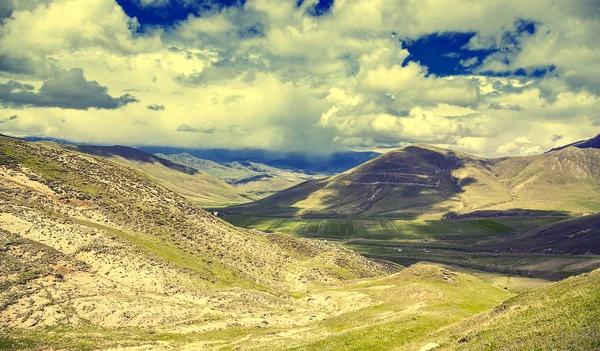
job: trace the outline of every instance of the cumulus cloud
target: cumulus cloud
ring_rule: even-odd
[[[499,146],[496,151],[500,155],[523,155],[523,156],[543,153],[547,149],[539,144],[531,142],[528,138],[524,137],[520,137]]]
[[[34,74],[36,71],[35,66],[32,60],[26,57],[13,57],[6,55],[0,55],[0,71],[15,73],[20,74]]]
[[[195,10],[174,24],[146,26],[124,12],[114,0],[11,0],[0,4],[0,98],[8,115],[19,115],[18,119],[2,125],[16,135],[34,134],[88,142],[149,144],[159,141],[167,145],[194,147],[253,147],[327,153],[342,148],[378,149],[402,146],[411,143],[429,143],[484,155],[524,154],[549,148],[551,143],[566,143],[592,136],[589,126],[597,126],[600,113],[600,72],[596,61],[600,54],[600,31],[596,1],[565,2],[508,0],[503,2],[470,2],[468,7],[463,0],[431,1],[360,0],[336,1],[319,17],[314,17],[314,1],[306,1],[298,7],[295,1],[253,0],[234,7],[212,6],[212,1],[162,0],[136,0],[142,10],[167,11],[174,5]],[[443,76],[417,59],[404,43],[429,35],[457,32],[475,34],[465,47],[444,53],[468,74]],[[553,140],[553,135],[565,135],[563,140]],[[470,49],[474,55],[460,55]],[[149,103],[131,104],[138,99]],[[135,98],[125,92],[135,91]]]
[[[44,107],[57,107],[71,109],[79,109],[86,110],[90,108],[107,109],[116,109],[130,103],[138,101],[128,93],[117,98],[110,97],[107,92],[107,88],[99,85],[96,81],[87,81],[84,76],[82,68],[74,68],[68,71],[59,72],[51,79],[44,82],[36,93],[32,85],[24,84],[11,80],[4,84],[0,84],[0,102],[11,107],[25,107],[29,106]]]
[[[479,62],[479,58],[477,57],[472,57],[472,58],[461,60],[459,62],[460,65],[464,67],[472,67],[478,64]]]

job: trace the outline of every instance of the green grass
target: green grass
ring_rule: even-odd
[[[52,327],[38,328],[34,332],[16,329],[4,330],[0,329],[0,350],[43,350],[52,349],[75,350],[95,350],[113,347],[121,347],[136,346],[142,344],[156,345],[161,335],[154,333],[150,329],[134,328],[102,328],[84,325],[76,327]]]
[[[253,217],[237,215],[223,217],[234,225],[272,232],[292,233],[292,235],[313,238],[323,238],[336,241],[368,257],[390,261],[406,266],[422,261],[459,266],[485,272],[494,272],[555,280],[594,269],[600,265],[600,256],[548,255],[517,253],[497,253],[495,249],[506,249],[505,242],[525,232],[566,219],[562,217],[505,217],[489,219],[437,220],[345,219],[314,219]]]
[[[453,274],[438,267],[427,265],[417,265],[392,278],[388,278],[354,287],[356,291],[368,293],[384,301],[382,304],[351,312],[319,322],[318,329],[330,333],[328,337],[287,348],[291,350],[389,350],[405,344],[441,328],[487,309],[512,295],[504,289],[499,289],[471,276],[460,274]],[[446,278],[443,274],[449,274]]]
[[[438,237],[453,237],[465,235],[485,236],[510,233],[532,229],[564,219],[564,217],[520,218],[512,218],[465,220],[455,220],[451,221],[435,220],[428,221],[418,220],[364,219],[308,219],[256,217],[241,215],[225,215],[224,219],[236,226],[270,232],[278,232],[302,235],[318,235],[324,237],[341,238],[356,237],[376,239],[408,238],[419,239],[434,239]]]
[[[265,289],[265,287],[252,281],[236,270],[216,260],[207,258],[196,252],[193,253],[185,251],[178,247],[173,243],[158,236],[142,234],[132,234],[121,231],[114,228],[78,219],[70,219],[80,224],[106,231],[117,237],[124,239],[177,266],[188,270],[192,272],[203,281],[222,287],[234,287],[232,286],[260,289]]]
[[[476,220],[470,221],[472,225],[486,232],[491,233],[509,233],[514,231],[514,229],[492,220],[486,219],[482,219],[480,220]]]
[[[439,350],[505,350],[509,349],[530,350],[598,350],[600,346],[600,288],[600,270],[565,280],[546,287],[524,293],[507,301],[493,310],[466,320],[448,329],[434,334],[428,337],[443,346]]]

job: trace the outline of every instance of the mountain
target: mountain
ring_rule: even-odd
[[[371,261],[337,245],[318,240],[303,239],[236,228],[200,209],[184,198],[158,184],[146,174],[104,158],[66,149],[55,144],[34,143],[0,136],[0,348],[9,350],[54,349],[58,350],[197,349],[249,349],[259,347],[282,349],[339,337],[341,331],[354,332],[363,327],[380,325],[384,322],[404,331],[393,335],[406,335],[418,319],[422,332],[429,332],[490,308],[515,295],[475,277],[430,265],[418,265],[405,269],[394,264]],[[383,347],[391,345],[376,339],[369,339]]]
[[[591,148],[600,149],[600,134],[599,134],[593,138],[583,140],[572,143],[558,148],[551,149],[549,152],[560,150],[568,147],[585,148]]]
[[[317,155],[300,152],[290,152],[260,149],[203,149],[160,146],[128,145],[151,154],[161,154],[165,155],[186,153],[194,157],[215,162],[221,164],[226,163],[251,161],[249,162],[260,163],[281,169],[285,169],[310,174],[335,174],[344,171],[361,164],[381,154],[370,151],[340,151],[325,155]],[[94,146],[86,143],[77,143],[63,139],[40,137],[23,137],[22,139],[29,141],[47,141],[80,146]]]
[[[82,324],[107,327],[177,325],[193,321],[215,320],[214,327],[224,318],[247,320],[241,323],[260,324],[265,313],[275,316],[290,308],[304,310],[306,316],[321,313],[323,307],[299,306],[288,294],[314,281],[328,282],[385,275],[399,270],[397,266],[372,262],[350,251],[319,241],[294,239],[288,236],[272,235],[236,228],[198,208],[182,197],[157,184],[143,173],[105,159],[67,150],[63,148],[4,137],[0,137],[0,278],[0,325],[11,327],[75,326]],[[302,295],[324,300],[326,296],[306,292]]]
[[[105,158],[126,166],[140,170],[151,177],[165,187],[182,195],[193,202],[203,206],[218,206],[242,203],[250,201],[245,192],[236,188],[217,178],[193,168],[145,152],[134,148],[123,146],[79,146],[67,144],[56,144],[61,147],[87,154]]]
[[[152,146],[138,146],[136,148],[152,154],[163,154],[161,155],[186,153],[192,156],[200,159],[209,160],[220,164],[238,162],[247,162],[260,163],[280,169],[284,169],[309,174],[334,174],[345,171],[363,163],[381,154],[380,153],[372,152],[346,151],[336,152],[326,155],[316,155],[299,152],[289,152],[259,149],[198,149]]]
[[[231,208],[231,210],[268,215],[279,215],[313,217],[360,216],[372,216],[413,217],[426,212],[443,213],[462,208],[466,204],[486,204],[510,200],[511,196],[487,167],[484,160],[464,154],[421,145],[408,147],[387,153],[341,174],[322,180],[312,180],[256,202]],[[481,198],[482,189],[486,196]]]
[[[569,214],[584,214],[600,211],[600,149],[571,146],[540,155],[524,157],[509,157],[490,161],[490,167],[514,197],[513,202],[496,205],[493,210],[507,210],[514,208],[529,209],[547,211],[563,211]]]
[[[559,213],[566,214],[582,214],[600,210],[600,149],[569,147],[541,155],[522,157],[508,157],[497,159],[486,159],[462,153],[421,145],[414,145],[387,153],[341,174],[323,180],[311,180],[258,201],[229,208],[230,212],[263,216],[346,217],[436,218],[458,216],[474,212],[478,216],[493,216],[505,214]]]
[[[310,175],[300,172],[282,169],[255,162],[247,161],[234,162],[221,164],[208,160],[199,159],[187,153],[179,154],[156,154],[161,158],[169,160],[198,170],[222,180],[232,185],[241,192],[249,195],[256,199],[262,198],[310,179],[320,177],[317,175]]]

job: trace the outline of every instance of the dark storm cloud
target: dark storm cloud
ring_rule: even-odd
[[[31,59],[25,57],[21,57],[17,58],[4,55],[0,55],[0,71],[21,74],[35,74],[35,66]]]
[[[75,109],[86,110],[90,108],[107,109],[116,109],[138,100],[128,93],[117,98],[108,95],[106,87],[101,86],[95,81],[86,81],[82,68],[74,68],[68,71],[57,72],[53,78],[44,82],[38,92],[35,92],[33,86],[26,84],[22,84],[12,80],[4,84],[0,84],[0,101],[5,105],[12,107],[25,107],[29,106],[46,107],[57,107],[67,109]]]
[[[150,105],[146,106],[146,108],[154,111],[161,111],[165,110],[165,109],[164,105],[159,105],[153,104],[155,105]]]

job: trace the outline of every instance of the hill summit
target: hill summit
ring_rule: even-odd
[[[569,147],[584,148],[591,148],[600,149],[600,134],[598,134],[598,135],[592,138],[579,141],[570,144],[557,148],[552,149],[547,152],[550,152],[562,149]]]

